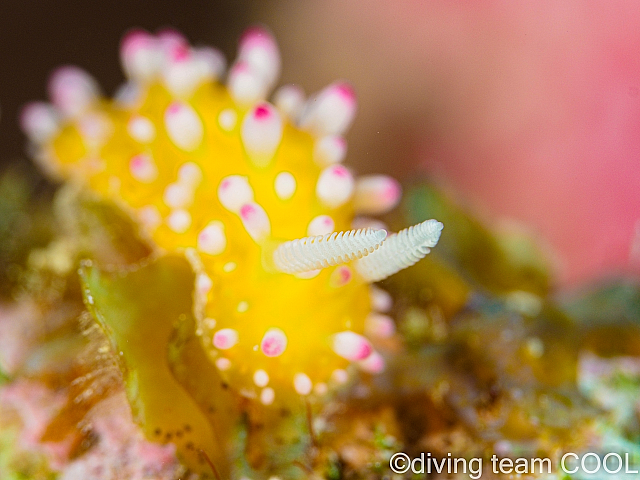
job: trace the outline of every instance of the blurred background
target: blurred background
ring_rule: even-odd
[[[39,175],[27,159],[24,138],[16,121],[21,104],[46,98],[46,78],[58,65],[74,63],[92,73],[110,96],[123,79],[118,58],[118,43],[124,31],[137,26],[153,31],[169,25],[185,33],[192,43],[218,46],[231,61],[239,35],[252,23],[263,23],[274,32],[280,44],[283,58],[282,83],[299,83],[308,94],[341,77],[353,83],[359,98],[359,112],[349,135],[348,163],[359,173],[384,172],[404,181],[422,177],[436,181],[496,228],[524,228],[538,238],[554,260],[560,286],[573,287],[622,273],[636,275],[640,272],[640,3],[633,0],[597,2],[539,0],[535,2],[453,2],[337,0],[319,2],[230,0],[178,2],[139,0],[103,2],[2,2],[0,9],[0,159],[3,169],[18,166]]]

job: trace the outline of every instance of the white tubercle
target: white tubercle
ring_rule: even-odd
[[[140,115],[133,115],[130,119],[127,125],[127,131],[132,138],[140,143],[145,144],[151,143],[156,138],[156,130],[152,121],[147,117]]]
[[[221,371],[225,371],[231,368],[231,362],[228,358],[222,357],[216,359],[215,364],[217,368]]]
[[[190,57],[190,49],[188,41],[185,36],[176,30],[169,28],[167,28],[157,33],[155,38],[158,51],[159,51],[159,70],[160,75],[172,62],[185,60]]]
[[[191,225],[192,219],[190,214],[187,210],[181,209],[173,210],[167,218],[167,224],[172,231],[179,234],[185,233],[189,229]]]
[[[238,60],[246,62],[251,66],[253,70],[263,77],[270,88],[276,81],[279,75],[281,61],[278,47],[272,35],[265,28],[255,27],[247,30],[240,39],[239,46]]]
[[[138,217],[140,221],[144,227],[151,231],[155,230],[162,222],[162,218],[156,206],[148,205],[138,210]]]
[[[316,186],[316,194],[320,201],[326,206],[330,208],[337,208],[345,203],[351,198],[354,187],[354,180],[352,175],[348,169],[341,165],[333,165],[324,169],[319,176]]]
[[[246,151],[250,159],[256,166],[261,167],[267,166],[271,162],[272,158],[282,139],[283,124],[280,116],[277,110],[270,103],[262,102],[249,111],[242,122],[241,129],[241,137]]]
[[[296,190],[297,185],[295,177],[289,172],[281,172],[276,176],[274,184],[274,188],[277,196],[282,200],[287,200],[292,197]]]
[[[213,337],[213,344],[217,349],[224,350],[231,348],[237,344],[238,340],[238,333],[236,330],[229,328],[223,328],[215,333]]]
[[[131,158],[129,165],[129,167],[131,174],[134,178],[142,183],[150,183],[156,180],[158,173],[157,167],[150,154],[142,153]]]
[[[346,155],[347,145],[346,140],[340,136],[334,135],[330,135],[317,139],[314,145],[313,158],[316,163],[321,166],[325,166],[337,163],[341,163],[344,159]]]
[[[328,391],[328,387],[327,387],[326,383],[321,382],[316,384],[313,389],[315,394],[321,396],[325,395]]]
[[[354,208],[357,213],[368,214],[382,214],[387,212],[394,208],[398,203],[401,197],[401,188],[398,182],[394,179],[385,175],[370,175],[358,177],[355,183],[354,198]]]
[[[262,390],[260,394],[260,399],[261,403],[265,405],[269,405],[272,404],[275,398],[275,392],[272,388],[268,387]]]
[[[350,361],[359,361],[365,359],[372,353],[373,349],[368,340],[363,336],[351,331],[344,331],[333,335],[332,342],[332,350],[338,355]]]
[[[298,373],[294,375],[293,383],[295,391],[299,394],[305,396],[310,394],[312,390],[313,386],[311,379],[307,375],[303,373]]]
[[[97,100],[99,96],[99,88],[97,82],[87,73],[78,67],[72,66],[66,66],[58,69],[53,73],[49,80],[48,87],[48,92],[53,104],[60,110],[64,116],[76,118],[88,110]]]
[[[293,273],[304,272],[329,267],[367,256],[376,250],[382,243],[386,237],[386,231],[382,230],[354,230],[311,237],[306,237],[286,242],[278,246],[273,253],[274,266],[283,273]]]
[[[310,236],[326,235],[334,232],[335,228],[335,223],[332,217],[325,215],[320,215],[311,220],[308,226],[307,231],[307,235]]]
[[[44,143],[53,137],[58,131],[60,127],[60,120],[57,110],[51,105],[44,102],[33,102],[26,105],[22,110],[20,116],[20,124],[23,131],[29,138],[32,141],[38,144]]]
[[[395,332],[395,324],[392,318],[386,315],[378,313],[370,313],[365,320],[365,332],[369,337],[380,338],[390,338]]]
[[[332,372],[331,376],[331,380],[336,383],[336,384],[341,385],[345,384],[349,379],[349,374],[346,370],[342,369],[337,369]]]
[[[429,220],[403,230],[388,237],[383,244],[377,251],[365,258],[356,261],[356,269],[363,278],[369,282],[379,281],[393,274],[414,264],[429,253],[431,247],[435,246],[439,240],[443,225],[435,220]]]
[[[133,80],[129,80],[119,86],[114,93],[113,98],[114,104],[122,108],[133,110],[138,108],[143,100],[143,93],[140,84]]]
[[[393,306],[393,301],[391,295],[387,292],[375,286],[370,286],[370,292],[371,306],[374,311],[385,313],[390,311]]]
[[[198,148],[202,141],[204,133],[204,128],[201,120],[193,108],[187,103],[176,101],[169,105],[165,112],[164,118],[166,131],[171,141],[179,148],[185,151],[192,151]]]
[[[235,127],[237,123],[237,115],[236,111],[230,108],[228,108],[221,111],[218,116],[218,123],[221,129],[227,132],[232,131]]]
[[[300,121],[300,126],[310,131],[319,137],[327,135],[339,135],[344,133],[350,125],[355,115],[357,104],[354,92],[350,85],[343,82],[338,82],[330,85],[307,101],[305,108]]]
[[[151,81],[159,72],[162,61],[162,52],[156,38],[144,31],[140,30],[134,30],[125,35],[122,40],[120,50],[120,58],[125,74],[131,79],[143,82]]]
[[[280,328],[271,328],[265,333],[261,342],[260,348],[263,354],[268,357],[276,357],[281,355],[286,349],[288,340],[285,333]]]
[[[186,162],[178,169],[178,181],[179,183],[193,187],[196,187],[201,181],[203,176],[201,168],[197,164],[193,162]]]
[[[162,80],[168,91],[175,96],[179,98],[187,98],[193,93],[202,80],[201,73],[201,67],[190,55],[186,58],[179,57],[167,61],[162,71]]]
[[[196,283],[196,291],[199,295],[203,296],[207,295],[213,286],[213,282],[209,276],[203,273],[202,273],[197,276]]]
[[[253,240],[258,243],[266,239],[270,235],[271,231],[270,221],[268,216],[264,209],[258,204],[254,202],[244,204],[240,208],[239,215],[245,228]]]
[[[267,386],[269,382],[269,377],[268,373],[264,370],[263,369],[259,369],[254,372],[253,379],[255,385],[262,388]]]
[[[212,47],[204,46],[206,47],[196,47],[192,49],[192,56],[194,61],[198,67],[199,75],[202,79],[209,80],[216,80],[222,77],[226,69],[226,60],[221,51]]]
[[[350,267],[345,265],[341,265],[334,270],[331,274],[329,281],[329,285],[335,288],[339,288],[346,285],[350,282],[353,277],[353,272]]]
[[[249,106],[265,98],[268,92],[268,85],[263,77],[252,69],[252,68],[247,62],[239,61],[232,66],[229,72],[227,80],[227,85],[231,96],[240,106]]]
[[[207,254],[214,255],[222,253],[226,247],[226,237],[224,233],[224,224],[219,221],[212,221],[198,234],[197,241],[197,246],[199,250]]]
[[[188,49],[188,40],[182,33],[175,29],[169,27],[157,32],[156,38],[160,49],[164,55],[173,55],[173,52],[177,49]]]
[[[273,103],[283,115],[290,119],[293,123],[297,122],[304,108],[305,98],[304,91],[299,86],[292,84],[284,85],[277,89],[273,96]]]
[[[181,208],[189,206],[193,201],[194,192],[192,188],[188,185],[182,183],[176,182],[168,185],[163,192],[163,200],[165,204],[171,208]]]
[[[381,373],[385,367],[385,362],[382,356],[377,352],[373,351],[368,357],[356,363],[361,370],[373,374]]]
[[[235,213],[239,213],[241,207],[246,204],[253,202],[254,194],[253,190],[248,181],[247,177],[236,175],[231,175],[222,179],[217,192],[219,200],[226,209]]]
[[[84,144],[89,151],[96,151],[104,145],[113,132],[113,125],[109,117],[101,112],[93,111],[89,111],[78,118],[77,123],[78,129]]]

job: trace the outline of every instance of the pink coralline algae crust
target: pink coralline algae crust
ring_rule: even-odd
[[[55,391],[38,381],[21,379],[0,388],[0,424],[3,430],[15,428],[18,433],[17,440],[13,447],[16,451],[25,452],[32,456],[42,455],[46,459],[50,469],[60,473],[60,480],[83,480],[97,478],[102,480],[119,479],[135,480],[152,478],[158,480],[178,478],[183,469],[176,457],[174,444],[161,445],[146,441],[139,428],[134,424],[129,406],[123,394],[116,394],[100,402],[89,414],[83,423],[84,428],[90,430],[97,441],[89,451],[75,460],[69,460],[76,446],[76,435],[72,432],[59,442],[41,441],[48,427],[67,402],[66,391]]]
[[[13,425],[20,430],[15,448],[23,451],[43,454],[48,460],[50,467],[55,470],[62,469],[68,459],[73,446],[74,436],[70,435],[60,442],[42,442],[42,438],[49,424],[66,403],[66,395],[62,392],[57,392],[36,381],[22,379],[0,388],[0,425],[5,424]]]
[[[10,374],[16,371],[26,359],[30,350],[37,344],[38,328],[34,323],[40,319],[35,304],[28,302],[24,303],[11,305],[0,305],[0,368],[5,372]]]
[[[129,406],[123,393],[113,396],[97,405],[89,415],[87,423],[98,438],[97,444],[86,454],[68,464],[61,473],[60,480],[83,480],[97,478],[104,480],[118,479],[136,480],[140,479],[169,480],[177,479],[184,471],[176,457],[174,444],[160,445],[146,441],[139,429],[133,422]]]

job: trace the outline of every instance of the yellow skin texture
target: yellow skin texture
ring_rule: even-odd
[[[324,269],[316,277],[304,279],[290,274],[274,273],[264,261],[278,242],[306,236],[309,222],[319,215],[330,215],[335,223],[335,231],[349,230],[354,213],[351,200],[337,208],[327,208],[316,198],[315,187],[322,168],[313,161],[313,137],[292,125],[284,118],[283,139],[267,167],[255,167],[245,151],[240,133],[241,122],[248,111],[237,106],[221,84],[204,82],[186,102],[196,111],[204,127],[204,138],[195,150],[187,152],[177,147],[167,135],[164,124],[164,112],[175,99],[159,84],[150,85],[134,109],[101,100],[92,110],[108,119],[108,135],[104,144],[96,147],[85,143],[77,123],[68,123],[49,145],[57,170],[63,177],[80,182],[101,197],[115,202],[139,221],[141,208],[154,206],[163,221],[157,228],[142,225],[143,230],[161,251],[189,251],[195,266],[211,279],[212,289],[199,295],[197,316],[202,342],[212,361],[228,358],[230,367],[221,372],[232,387],[246,394],[260,396],[260,389],[253,381],[255,370],[264,369],[269,377],[269,388],[276,390],[276,396],[293,393],[293,378],[298,373],[305,373],[315,385],[329,381],[334,370],[344,368],[350,363],[331,351],[331,335],[348,329],[361,334],[370,307],[369,286],[351,269],[351,280],[342,285],[345,266]],[[272,236],[259,244],[250,237],[237,214],[229,211],[221,204],[217,193],[221,180],[231,174],[246,177],[254,192],[254,201],[268,213]],[[202,180],[195,191],[194,201],[186,209],[192,217],[191,226],[183,233],[176,233],[165,222],[171,211],[163,199],[165,187],[178,179],[178,169],[187,162],[195,163],[202,171]],[[226,246],[222,253],[211,255],[197,250],[197,234],[212,220],[223,223]],[[130,172],[130,158],[142,153],[151,154],[158,171],[157,179],[147,185],[135,179]],[[148,144],[139,143],[127,133],[127,124],[134,114],[144,115],[155,124],[156,138]],[[283,355],[268,358],[259,348],[264,332],[275,327],[285,332],[288,342]],[[274,188],[275,177],[285,170],[295,177],[297,187],[292,197],[286,200],[279,199]],[[212,344],[213,333],[223,328],[234,328],[238,333],[238,343],[230,349],[218,350]],[[237,114],[237,120],[230,132],[221,129],[218,119],[220,112],[232,108]]]

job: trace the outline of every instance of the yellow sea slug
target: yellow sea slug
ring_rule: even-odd
[[[95,81],[77,67],[62,67],[52,77],[49,87],[52,104],[34,103],[25,108],[21,121],[47,171],[67,181],[79,183],[100,198],[114,202],[133,217],[159,251],[184,251],[196,272],[196,315],[202,346],[230,386],[242,395],[270,406],[281,396],[320,394],[348,377],[346,368],[352,363],[373,374],[384,368],[383,357],[372,347],[371,337],[393,334],[393,321],[381,312],[389,308],[387,295],[369,285],[417,262],[437,243],[443,225],[432,219],[390,236],[374,222],[356,216],[381,214],[397,205],[401,192],[396,180],[383,176],[356,177],[342,164],[347,146],[342,136],[354,117],[357,104],[352,90],[346,83],[336,82],[305,101],[302,91],[292,84],[282,87],[266,100],[279,74],[280,58],[273,36],[261,28],[252,28],[241,39],[238,58],[226,74],[226,84],[219,82],[226,68],[222,55],[214,49],[190,47],[181,35],[170,30],[153,35],[140,31],[131,32],[122,41],[121,58],[128,80],[111,101],[101,98]],[[354,219],[362,228],[353,231]]]

